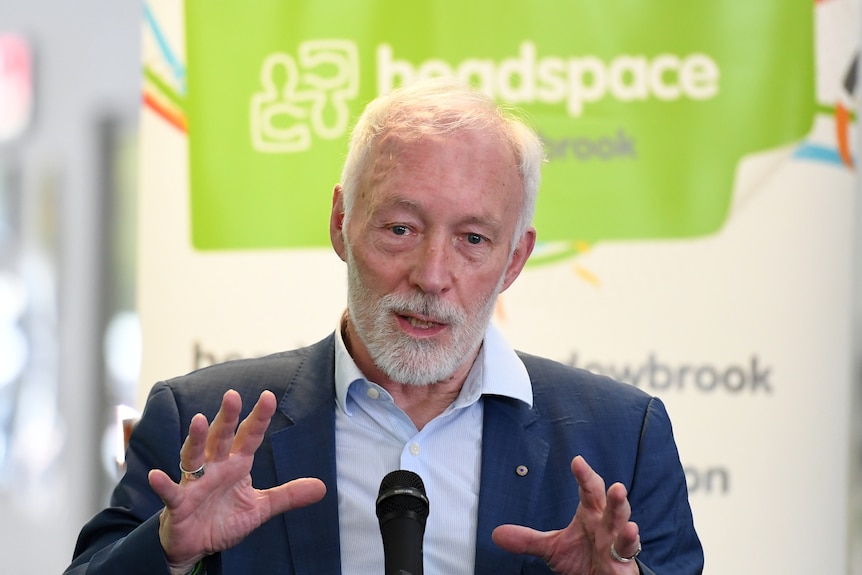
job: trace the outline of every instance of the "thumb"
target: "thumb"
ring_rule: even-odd
[[[158,469],[152,469],[148,475],[148,480],[151,487],[162,500],[168,508],[174,507],[179,504],[180,496],[180,489],[165,472]]]
[[[320,501],[326,493],[326,488],[323,482],[316,478],[299,478],[261,492],[269,498],[270,516],[276,515],[294,509],[306,506]]]
[[[546,533],[523,526],[509,524],[497,527],[492,533],[492,539],[500,548],[511,553],[518,554],[527,554],[542,557],[548,557],[548,548],[553,531]]]

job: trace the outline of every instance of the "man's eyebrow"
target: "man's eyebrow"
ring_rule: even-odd
[[[408,210],[417,212],[422,210],[422,203],[393,194],[382,198],[378,201],[369,205],[369,210],[376,211],[382,209],[402,207]]]
[[[492,216],[485,217],[473,215],[466,217],[459,221],[463,224],[485,226],[495,228],[502,226],[502,220]]]

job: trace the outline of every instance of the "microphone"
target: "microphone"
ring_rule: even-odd
[[[422,546],[426,522],[429,512],[429,504],[422,479],[418,474],[407,470],[398,470],[388,473],[382,480],[376,502],[376,512],[379,522],[384,548],[386,575],[423,575],[423,561]]]

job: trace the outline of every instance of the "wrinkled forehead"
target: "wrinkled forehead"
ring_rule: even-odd
[[[473,146],[494,155],[503,166],[511,165],[515,170],[519,170],[519,160],[515,146],[503,132],[492,127],[472,128],[456,128],[444,130],[438,126],[432,127],[421,127],[388,129],[381,132],[371,145],[371,166],[378,160],[395,160],[399,157],[407,158],[417,153],[417,150],[426,150],[456,142],[471,142]]]
[[[448,190],[450,199],[479,201],[483,197],[489,198],[492,204],[501,209],[505,206],[517,213],[523,192],[523,183],[514,152],[509,144],[492,131],[471,130],[448,133],[418,134],[414,132],[392,131],[384,134],[375,142],[367,168],[361,177],[356,196],[360,204],[367,210],[396,202],[410,201],[419,202],[432,196],[443,195],[443,190]]]

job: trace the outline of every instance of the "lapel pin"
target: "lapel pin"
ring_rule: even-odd
[[[527,476],[528,472],[528,468],[524,465],[518,465],[515,471],[517,475],[521,477]]]

